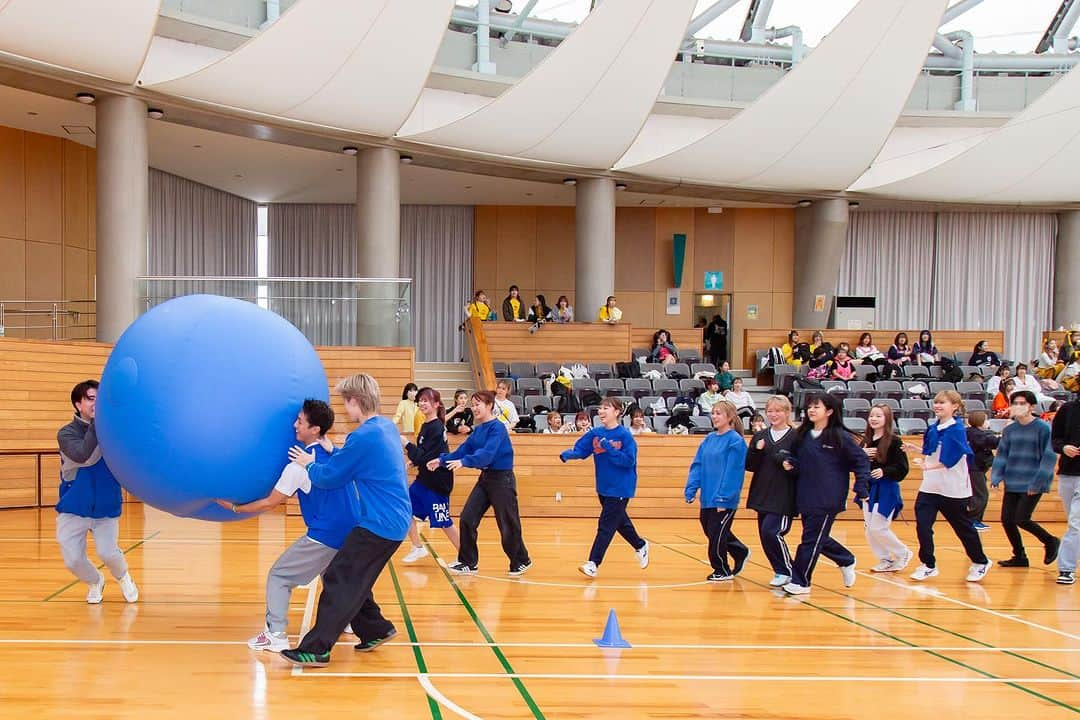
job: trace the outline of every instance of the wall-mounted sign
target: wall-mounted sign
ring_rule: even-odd
[[[667,291],[666,315],[677,315],[681,314],[680,295],[680,290],[677,288],[669,288]]]
[[[718,291],[723,289],[723,276],[722,271],[704,271],[704,289],[708,291]]]
[[[757,320],[759,316],[759,306],[755,304],[751,305],[747,305],[746,314],[746,318],[749,320]]]

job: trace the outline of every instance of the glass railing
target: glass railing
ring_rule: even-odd
[[[94,339],[96,334],[96,302],[92,300],[35,301],[29,300],[0,300],[0,336],[50,340],[77,340]]]
[[[315,345],[395,347],[412,345],[411,281],[406,279],[183,277],[140,277],[140,292],[147,310],[172,298],[193,294],[210,294],[230,297],[254,303],[280,315],[294,325]]]

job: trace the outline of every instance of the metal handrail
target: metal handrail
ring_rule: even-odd
[[[360,282],[383,283],[402,283],[411,284],[411,278],[375,278],[359,277],[355,278],[329,277],[260,277],[238,276],[141,276],[136,279],[142,281],[234,281],[241,282],[245,281],[258,283],[279,282],[288,282],[292,283],[309,282],[354,283]]]

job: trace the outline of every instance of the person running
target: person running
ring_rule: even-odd
[[[313,487],[307,473],[297,464],[291,462],[286,465],[272,491],[265,498],[245,503],[235,503],[221,498],[215,502],[234,513],[259,514],[277,507],[291,497],[298,495],[301,514],[307,527],[307,533],[290,545],[274,563],[267,575],[265,625],[264,630],[247,642],[250,649],[261,651],[280,652],[290,647],[287,632],[289,602],[293,588],[308,584],[324,571],[340,548],[360,517],[360,510],[356,487],[351,483],[334,490],[326,490]],[[320,400],[308,399],[303,404],[293,425],[297,440],[306,450],[315,454],[316,462],[326,462],[334,448],[325,437],[334,422],[334,413],[328,404]]]
[[[894,433],[894,420],[891,408],[883,404],[875,404],[869,412],[863,447],[871,465],[870,476],[869,499],[863,506],[867,539],[871,549],[880,562],[870,569],[876,573],[897,572],[907,567],[914,555],[890,528],[891,522],[903,507],[899,483],[909,474],[909,464],[901,438]]]
[[[467,499],[460,515],[460,544],[457,561],[447,567],[452,574],[474,575],[478,569],[477,537],[479,525],[488,509],[493,507],[502,542],[502,548],[510,562],[508,574],[513,577],[521,576],[533,565],[523,539],[518,504],[516,478],[513,471],[514,453],[507,429],[494,415],[495,397],[490,391],[479,391],[470,396],[475,423],[473,431],[457,450],[443,454],[427,463],[427,468],[433,471],[442,466],[455,470],[465,467],[480,469],[480,477]]]
[[[622,403],[615,398],[603,398],[598,410],[601,427],[591,429],[576,441],[573,447],[562,452],[559,457],[562,462],[593,457],[597,492],[601,507],[597,531],[587,561],[579,567],[580,572],[591,578],[596,577],[607,550],[616,532],[635,550],[642,570],[649,565],[649,544],[638,535],[626,509],[636,490],[637,478],[637,445],[630,431],[621,424]]]
[[[791,403],[785,396],[777,395],[767,400],[765,410],[770,426],[754,434],[750,442],[745,469],[753,473],[748,494],[747,507],[756,511],[759,537],[763,549],[775,574],[769,584],[774,587],[782,587],[791,581],[791,556],[785,538],[790,529],[796,511],[795,500],[795,479],[793,473],[783,467],[783,460],[790,457],[795,445],[796,434],[790,425]]]
[[[427,466],[430,461],[449,451],[443,405],[438,390],[425,386],[417,395],[418,409],[425,421],[413,443],[403,436],[401,440],[410,463],[418,469],[416,480],[408,487],[414,521],[410,526],[408,536],[413,547],[401,562],[408,563],[416,562],[429,554],[421,541],[418,524],[426,519],[431,529],[442,529],[456,550],[460,545],[460,538],[450,513],[450,500],[454,479],[452,471],[441,467],[430,471]]]
[[[119,521],[122,510],[122,494],[120,486],[102,455],[96,434],[95,415],[99,382],[91,379],[76,384],[70,394],[70,401],[75,411],[73,420],[58,431],[57,439],[61,461],[59,499],[56,505],[56,535],[66,568],[80,580],[88,585],[87,604],[102,603],[105,577],[88,559],[86,534],[92,533],[98,556],[118,582],[123,596],[128,603],[138,601],[139,591],[129,572],[126,560],[118,545]]]
[[[1071,586],[1076,580],[1077,559],[1080,554],[1080,400],[1074,400],[1063,405],[1054,417],[1052,428],[1052,448],[1061,455],[1058,471],[1059,492],[1067,518],[1067,529],[1061,541],[1058,557],[1059,574],[1056,583]]]
[[[739,503],[744,480],[747,449],[740,431],[733,429],[740,421],[734,405],[723,399],[712,406],[711,419],[714,430],[701,443],[690,466],[684,494],[687,503],[692,504],[700,490],[701,499],[700,522],[708,541],[708,556],[712,571],[705,579],[709,582],[722,582],[731,580],[740,573],[750,555],[750,550],[732,532],[732,525]],[[728,554],[734,563],[728,564]]]
[[[972,493],[969,514],[975,528],[979,532],[986,532],[990,527],[984,523],[985,510],[989,499],[987,473],[993,464],[994,452],[1000,443],[997,435],[985,429],[988,414],[984,411],[977,410],[969,413],[968,420],[969,426],[966,430],[966,436],[973,453],[973,458],[969,471]]]
[[[316,462],[316,455],[295,447],[289,450],[290,460],[306,469],[313,487],[332,491],[355,483],[361,514],[323,574],[323,590],[320,596],[314,624],[296,648],[283,650],[281,656],[294,665],[323,667],[329,664],[331,650],[348,625],[360,640],[354,650],[367,653],[396,635],[396,627],[384,617],[372,594],[375,582],[406,536],[412,521],[404,461],[396,428],[390,420],[379,415],[380,395],[378,383],[368,374],[356,374],[339,382],[336,389],[342,397],[348,417],[359,426],[348,435],[344,446],[334,451],[325,462]]]
[[[1051,489],[1057,458],[1051,443],[1051,427],[1031,412],[1037,404],[1036,396],[1030,391],[1022,390],[1012,394],[1010,401],[1013,422],[1004,429],[991,470],[991,484],[994,489],[1004,482],[1005,488],[1001,511],[1002,527],[1012,547],[1012,557],[998,562],[1001,567],[1029,567],[1029,562],[1020,532],[1022,528],[1038,539],[1044,546],[1044,564],[1050,565],[1058,556],[1060,540],[1032,519],[1032,515],[1042,495]]]
[[[980,538],[968,515],[968,508],[972,494],[969,467],[973,454],[961,421],[964,408],[960,395],[954,389],[938,392],[933,399],[933,410],[937,420],[930,424],[923,440],[923,478],[915,502],[916,528],[919,545],[918,554],[921,564],[910,576],[913,580],[924,581],[939,574],[936,564],[933,527],[940,512],[944,516],[961,542],[971,563],[966,579],[970,582],[980,582],[992,566],[984,552]]]

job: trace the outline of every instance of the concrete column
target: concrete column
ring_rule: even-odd
[[[148,173],[147,105],[142,101],[125,95],[99,99],[96,109],[97,162],[96,219],[97,244],[96,259],[97,287],[97,339],[102,342],[115,342],[142,310],[137,278],[146,274],[147,262]]]
[[[1080,211],[1067,211],[1059,214],[1059,225],[1056,249],[1052,322],[1054,328],[1062,327],[1069,328],[1080,321]]]
[[[397,151],[387,148],[367,148],[357,154],[357,184],[356,207],[357,229],[357,278],[398,278],[400,274],[399,262],[400,248],[400,196],[399,155]],[[361,301],[358,310],[358,345],[391,346],[400,344],[398,325],[394,318],[397,308],[397,292],[394,286],[386,284],[364,283],[360,288]]]
[[[796,212],[793,311],[793,326],[799,328],[824,328],[827,323],[836,289],[839,271],[845,247],[849,215],[848,201],[844,199],[815,200],[809,208],[799,208]],[[825,296],[824,309],[819,312],[814,310],[817,295]]]
[[[615,246],[615,181],[607,178],[591,178],[578,181],[576,188],[576,256],[575,279],[575,318],[582,321],[595,321],[598,311],[606,302],[607,297],[614,294]]]

